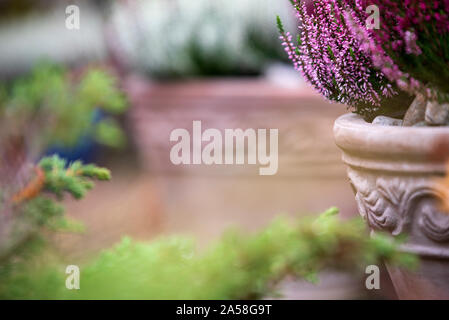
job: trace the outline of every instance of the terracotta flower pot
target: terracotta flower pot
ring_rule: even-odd
[[[347,167],[348,175],[356,197],[359,211],[373,232],[382,231],[388,232],[395,236],[406,234],[408,239],[402,250],[418,254],[421,258],[419,270],[412,272],[390,267],[389,271],[399,298],[423,299],[430,298],[449,298],[449,214],[439,210],[438,195],[434,188],[435,180],[445,174],[445,166],[447,158],[447,148],[443,147],[449,145],[449,127],[402,127],[375,125],[365,122],[360,116],[353,114],[346,114],[337,119],[334,126],[335,143],[343,150],[343,160]]]

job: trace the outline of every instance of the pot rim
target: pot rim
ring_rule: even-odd
[[[339,148],[343,150],[343,161],[348,165],[367,169],[382,170],[439,173],[445,173],[445,164],[449,156],[449,126],[443,127],[407,127],[378,125],[366,122],[360,115],[351,113],[340,116],[335,122],[333,130],[335,142]]]

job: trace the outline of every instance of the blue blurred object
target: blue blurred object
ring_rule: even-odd
[[[44,152],[43,156],[57,155],[71,162],[78,160],[80,160],[85,163],[93,162],[96,158],[102,146],[97,143],[90,133],[86,133],[80,137],[75,145],[68,147],[57,143],[52,145]],[[93,125],[99,122],[104,116],[103,112],[99,109],[96,109],[93,113],[91,122]]]

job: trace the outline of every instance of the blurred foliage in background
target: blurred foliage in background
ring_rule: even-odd
[[[4,19],[13,18],[29,13],[38,9],[45,9],[53,1],[25,0],[2,0],[0,3],[0,17]]]
[[[116,147],[124,144],[124,136],[119,126],[111,115],[116,115],[125,111],[127,105],[123,94],[118,90],[117,81],[113,76],[99,69],[89,69],[80,76],[72,75],[63,68],[53,64],[43,63],[37,66],[29,76],[18,79],[12,83],[0,86],[0,146],[10,146],[13,140],[23,145],[24,152],[30,154],[31,158],[36,158],[48,147],[53,144],[67,145],[72,146],[84,135],[90,135],[103,144]],[[104,111],[104,115],[100,121],[94,122],[93,117],[98,110]],[[4,148],[0,153],[7,152],[8,148]]]
[[[15,194],[11,199],[13,206],[13,214],[20,219],[20,223],[28,225],[31,231],[30,236],[33,237],[33,233],[39,233],[43,227],[49,230],[59,231],[63,230],[70,231],[83,231],[82,225],[65,217],[64,212],[64,208],[56,202],[63,200],[67,193],[77,200],[83,198],[88,190],[92,189],[94,185],[93,180],[99,180],[101,181],[110,180],[111,176],[109,170],[91,164],[85,165],[80,161],[69,163],[55,155],[55,156],[43,158],[35,168],[36,175],[29,185]]]
[[[0,17],[4,19],[12,19],[26,15],[35,12],[44,12],[54,6],[58,4],[64,4],[68,5],[73,4],[78,4],[82,1],[72,0],[0,0]],[[88,0],[88,2],[101,8],[105,8],[105,5],[110,4],[116,0]]]
[[[63,215],[63,208],[56,203],[67,193],[79,200],[93,185],[91,179],[108,180],[110,176],[107,170],[91,165],[85,165],[78,161],[71,163],[57,157],[45,157],[39,162],[50,145],[75,146],[80,139],[92,137],[100,143],[110,146],[119,147],[125,143],[124,135],[114,116],[123,112],[127,106],[125,97],[119,89],[116,78],[107,72],[96,68],[88,68],[79,73],[68,71],[62,67],[47,63],[41,63],[28,76],[0,85],[0,257],[12,250],[16,244],[27,240],[30,235],[39,231],[40,226],[69,226]],[[93,122],[92,117],[99,109],[104,113],[99,121]]]
[[[34,1],[21,0],[0,2],[2,19],[0,27],[0,38],[9,43],[3,56],[0,56],[0,76],[7,77],[23,72],[38,59],[47,56],[56,61],[73,64],[96,60],[107,59],[126,69],[141,72],[155,78],[174,78],[178,77],[260,75],[270,63],[286,61],[286,57],[276,42],[278,35],[273,24],[276,14],[283,15],[287,27],[294,29],[294,14],[289,5],[289,0],[139,0],[116,1],[108,0],[70,1]],[[65,6],[70,4],[79,4],[81,15],[81,29],[73,32],[61,26],[65,12]]]
[[[282,14],[287,17],[285,23],[289,25],[294,21],[287,19],[293,15],[287,0],[282,1],[276,0],[176,0],[172,1],[160,0],[150,0],[146,1],[131,1],[132,5],[126,6],[118,5],[112,18],[120,42],[130,58],[132,64],[135,69],[146,72],[149,76],[163,78],[198,76],[247,75],[260,74],[268,63],[275,61],[285,61],[285,57],[281,48],[276,45],[278,34],[273,23],[276,14]]]
[[[202,253],[196,250],[193,240],[179,237],[166,238],[148,243],[140,243],[125,239],[113,248],[105,251],[98,257],[81,268],[80,290],[66,290],[65,283],[64,264],[53,256],[28,248],[16,252],[15,258],[0,266],[0,298],[15,299],[19,298],[34,299],[239,299],[254,299],[272,296],[276,283],[288,275],[303,277],[311,281],[318,281],[318,272],[331,268],[361,272],[367,265],[380,264],[383,260],[397,266],[414,268],[417,262],[415,256],[397,251],[399,242],[382,235],[377,235],[372,238],[367,237],[364,225],[360,218],[343,222],[336,216],[339,210],[332,208],[316,219],[304,219],[291,220],[280,218],[258,233],[251,235],[229,230],[214,246]]]

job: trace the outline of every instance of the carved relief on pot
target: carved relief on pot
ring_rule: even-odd
[[[356,195],[356,199],[359,211],[371,229],[388,232],[395,236],[407,233],[409,247],[414,251],[424,254],[432,255],[436,254],[449,257],[449,250],[446,246],[449,242],[449,214],[440,212],[438,202],[438,195],[432,187],[433,179],[429,177],[409,176],[391,173],[371,172],[348,167],[348,174]]]
[[[437,242],[449,242],[449,215],[443,214],[434,206],[427,204],[425,204],[422,209],[422,214],[418,222],[419,225],[424,234],[429,238]]]
[[[359,115],[347,114],[337,119],[334,126],[334,136],[336,144],[343,152],[343,159],[355,194],[360,214],[364,217],[372,232],[381,231],[387,232],[395,236],[404,236],[406,240],[400,249],[420,256],[419,271],[407,272],[399,268],[389,267],[389,271],[399,298],[415,299],[419,298],[432,299],[449,298],[449,214],[440,211],[439,195],[433,185],[437,179],[445,175],[447,157],[435,156],[436,147],[449,145],[449,127],[404,127],[372,124],[365,121]]]

